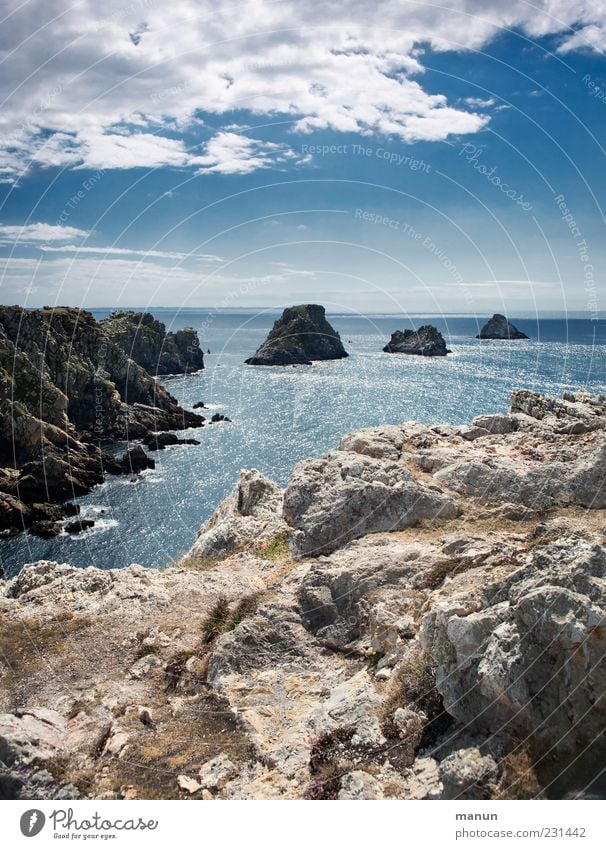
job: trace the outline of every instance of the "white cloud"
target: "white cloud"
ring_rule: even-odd
[[[496,103],[493,97],[484,99],[479,97],[465,97],[465,103],[475,108],[484,109],[492,106]]]
[[[198,173],[244,174],[267,167],[284,164],[296,158],[297,154],[286,145],[261,141],[243,136],[236,133],[223,131],[215,135],[204,147],[204,154],[191,159],[191,163],[199,166]]]
[[[581,48],[601,50],[606,46],[606,10],[603,3],[590,0],[444,0],[439,5],[399,0],[321,2],[317,0],[251,0],[241,5],[213,0],[174,0],[168,6],[158,1],[84,0],[74,5],[70,0],[32,0],[19,6],[3,24],[0,40],[3,68],[0,80],[0,175],[15,180],[32,161],[42,167],[111,168],[197,167],[201,173],[243,173],[284,163],[289,150],[272,149],[271,143],[233,133],[234,111],[251,114],[250,126],[262,120],[284,122],[295,131],[308,133],[318,129],[390,136],[409,142],[446,139],[450,134],[476,133],[489,119],[475,111],[486,107],[475,91],[463,109],[450,106],[443,95],[423,90],[423,51],[427,44],[436,51],[480,49],[502,29],[519,28],[530,37],[555,35],[555,48],[564,53]],[[227,120],[200,154],[184,143],[185,130],[200,131],[200,112]]]
[[[106,256],[138,256],[144,258],[156,258],[180,261],[190,259],[200,259],[209,262],[224,262],[223,258],[212,254],[203,254],[180,252],[123,248],[110,246],[106,247],[85,246],[81,247],[74,245],[56,246],[42,245],[39,249],[45,252],[87,254],[94,254]]]
[[[574,50],[583,49],[587,50],[592,49],[597,51],[603,53],[606,48],[606,27],[603,22],[598,25],[590,25],[583,27],[578,31],[564,40],[560,47],[560,53],[568,53]]]
[[[23,225],[0,225],[0,243],[9,243],[17,241],[22,243],[64,241],[80,237],[84,238],[90,235],[89,231],[82,230],[74,227],[47,224],[42,222]]]
[[[270,274],[252,275],[249,269],[243,269],[242,275],[211,272],[205,275],[196,270],[185,267],[168,267],[159,263],[130,260],[125,258],[61,257],[39,262],[34,259],[12,258],[0,258],[0,287],[3,303],[21,302],[27,306],[58,303],[83,304],[88,307],[105,306],[162,305],[168,303],[178,305],[240,305],[247,299],[253,304],[266,293],[273,301],[286,284],[298,276],[307,279],[313,273],[286,268]]]

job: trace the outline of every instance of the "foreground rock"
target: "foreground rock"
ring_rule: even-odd
[[[276,484],[254,469],[241,471],[239,480],[233,491],[217,508],[211,517],[201,528],[196,541],[187,555],[188,559],[204,561],[209,558],[218,559],[238,551],[261,545],[286,536],[289,529],[283,518],[282,511],[283,490]]]
[[[109,339],[91,314],[82,310],[63,307],[31,311],[16,307],[0,307],[0,487],[13,519],[6,530],[22,530],[37,520],[30,508],[33,503],[62,501],[82,495],[103,481],[106,473],[121,472],[120,466],[111,455],[98,448],[101,439],[125,440],[141,438],[151,431],[182,429],[203,424],[203,418],[180,407],[176,400],[149,374],[126,355],[120,346]]]
[[[456,502],[436,486],[429,487],[420,482],[401,464],[347,452],[333,452],[320,459],[302,461],[295,469],[284,496],[284,517],[294,530],[291,537],[293,550],[298,555],[316,555],[329,552],[364,534],[387,530],[399,530],[417,523],[422,519],[452,518],[457,514]]]
[[[567,533],[565,522],[546,531],[544,542],[527,552],[519,552],[517,568],[481,568],[456,577],[433,598],[431,609],[424,618],[419,642],[436,662],[436,685],[443,698],[445,710],[470,729],[487,735],[497,728],[505,728],[512,739],[531,739],[534,750],[549,755],[549,762],[542,765],[542,772],[557,781],[565,767],[575,776],[562,779],[566,783],[577,780],[582,787],[583,766],[573,760],[590,750],[603,728],[606,712],[604,685],[606,678],[606,635],[602,626],[606,620],[606,552],[603,534]],[[556,538],[560,527],[563,537]]]
[[[398,353],[425,356],[445,356],[450,352],[447,348],[442,334],[433,325],[425,325],[415,330],[395,331],[392,335],[390,341],[382,350],[387,353]]]
[[[151,374],[163,375],[187,373],[204,369],[204,358],[197,332],[190,327],[173,332],[167,332],[165,324],[155,319],[150,313],[142,312],[123,311],[113,313],[100,323],[103,333],[123,350],[128,357]]]
[[[339,335],[326,319],[324,306],[309,304],[285,308],[281,318],[276,321],[267,339],[254,355],[245,361],[248,365],[288,365],[309,364],[313,361],[340,359],[348,356],[343,346]]]
[[[515,340],[528,339],[528,336],[516,328],[508,321],[506,317],[500,314],[494,314],[486,323],[476,337],[477,339],[492,340]]]
[[[217,509],[182,565],[161,571],[134,566],[119,570],[80,569],[43,561],[25,566],[13,580],[0,583],[0,753],[8,753],[0,787],[18,798],[72,798],[79,794],[97,798],[487,799],[605,797],[606,644],[605,397],[571,392],[560,400],[521,390],[513,394],[510,412],[477,418],[471,428],[408,423],[360,430],[344,436],[338,450],[298,465],[285,491],[255,470],[242,471],[237,487]]]

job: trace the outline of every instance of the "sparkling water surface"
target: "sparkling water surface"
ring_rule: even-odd
[[[198,329],[204,350],[210,348],[204,372],[161,380],[185,408],[202,399],[210,410],[201,412],[208,417],[217,411],[233,420],[185,432],[201,441],[200,446],[174,446],[153,454],[157,466],[132,480],[115,476],[80,500],[83,518],[94,518],[97,526],[81,535],[42,540],[25,534],[0,542],[0,562],[7,574],[14,574],[25,563],[44,558],[80,566],[119,567],[135,562],[148,566],[166,566],[190,547],[200,525],[235,484],[240,468],[256,468],[284,485],[296,461],[336,447],[342,435],[355,428],[414,420],[429,423],[468,423],[477,414],[507,411],[511,391],[519,387],[555,394],[580,389],[606,393],[606,332],[604,322],[576,319],[510,319],[531,338],[513,342],[480,342],[474,338],[480,327],[473,317],[329,316],[350,355],[347,359],[298,367],[248,367],[242,361],[260,346],[277,315],[154,310],[155,315],[173,329],[188,325]],[[381,350],[394,330],[423,324],[432,323],[442,331],[452,352],[446,359],[384,354]],[[109,311],[94,311],[98,319]]]

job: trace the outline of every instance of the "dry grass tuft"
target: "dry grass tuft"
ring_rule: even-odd
[[[208,645],[221,635],[234,629],[245,619],[255,614],[260,598],[259,594],[252,594],[242,598],[234,607],[230,607],[229,603],[225,597],[220,597],[202,626],[204,644]]]
[[[506,800],[528,800],[540,795],[541,789],[535,770],[533,760],[527,748],[518,748],[504,758],[502,762],[502,776],[496,798]]]
[[[448,728],[453,718],[445,711],[442,698],[436,687],[435,675],[436,671],[434,661],[428,653],[418,649],[412,651],[404,660],[394,674],[386,700],[381,707],[380,718],[383,732],[386,737],[393,739],[399,736],[398,731],[393,722],[394,713],[399,708],[409,707],[423,712],[427,718],[418,744],[414,751],[429,746]],[[411,756],[408,752],[407,759]]]

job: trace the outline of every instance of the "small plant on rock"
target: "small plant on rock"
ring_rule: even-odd
[[[236,628],[243,620],[252,616],[256,612],[258,604],[258,595],[252,594],[244,597],[232,608],[225,597],[221,596],[211,610],[208,617],[203,625],[203,643],[209,644],[219,636]]]
[[[433,743],[452,723],[452,718],[444,708],[442,697],[436,688],[435,665],[430,655],[426,652],[417,649],[410,652],[394,673],[389,695],[381,710],[383,731],[388,738],[399,737],[398,730],[394,725],[393,718],[397,708],[412,708],[424,714],[427,718],[416,749],[424,748]]]
[[[305,794],[305,799],[316,800],[333,800],[338,798],[341,777],[355,766],[355,756],[351,749],[351,741],[356,729],[349,727],[343,727],[326,732],[318,737],[311,745],[309,768],[313,776]]]
[[[185,672],[188,660],[195,655],[195,651],[190,651],[184,650],[173,656],[168,662],[165,668],[165,672],[168,680],[167,689],[170,692],[176,690]]]
[[[290,556],[290,552],[287,531],[277,535],[268,541],[260,544],[256,550],[257,554],[264,559],[275,561],[282,561],[286,559]]]

